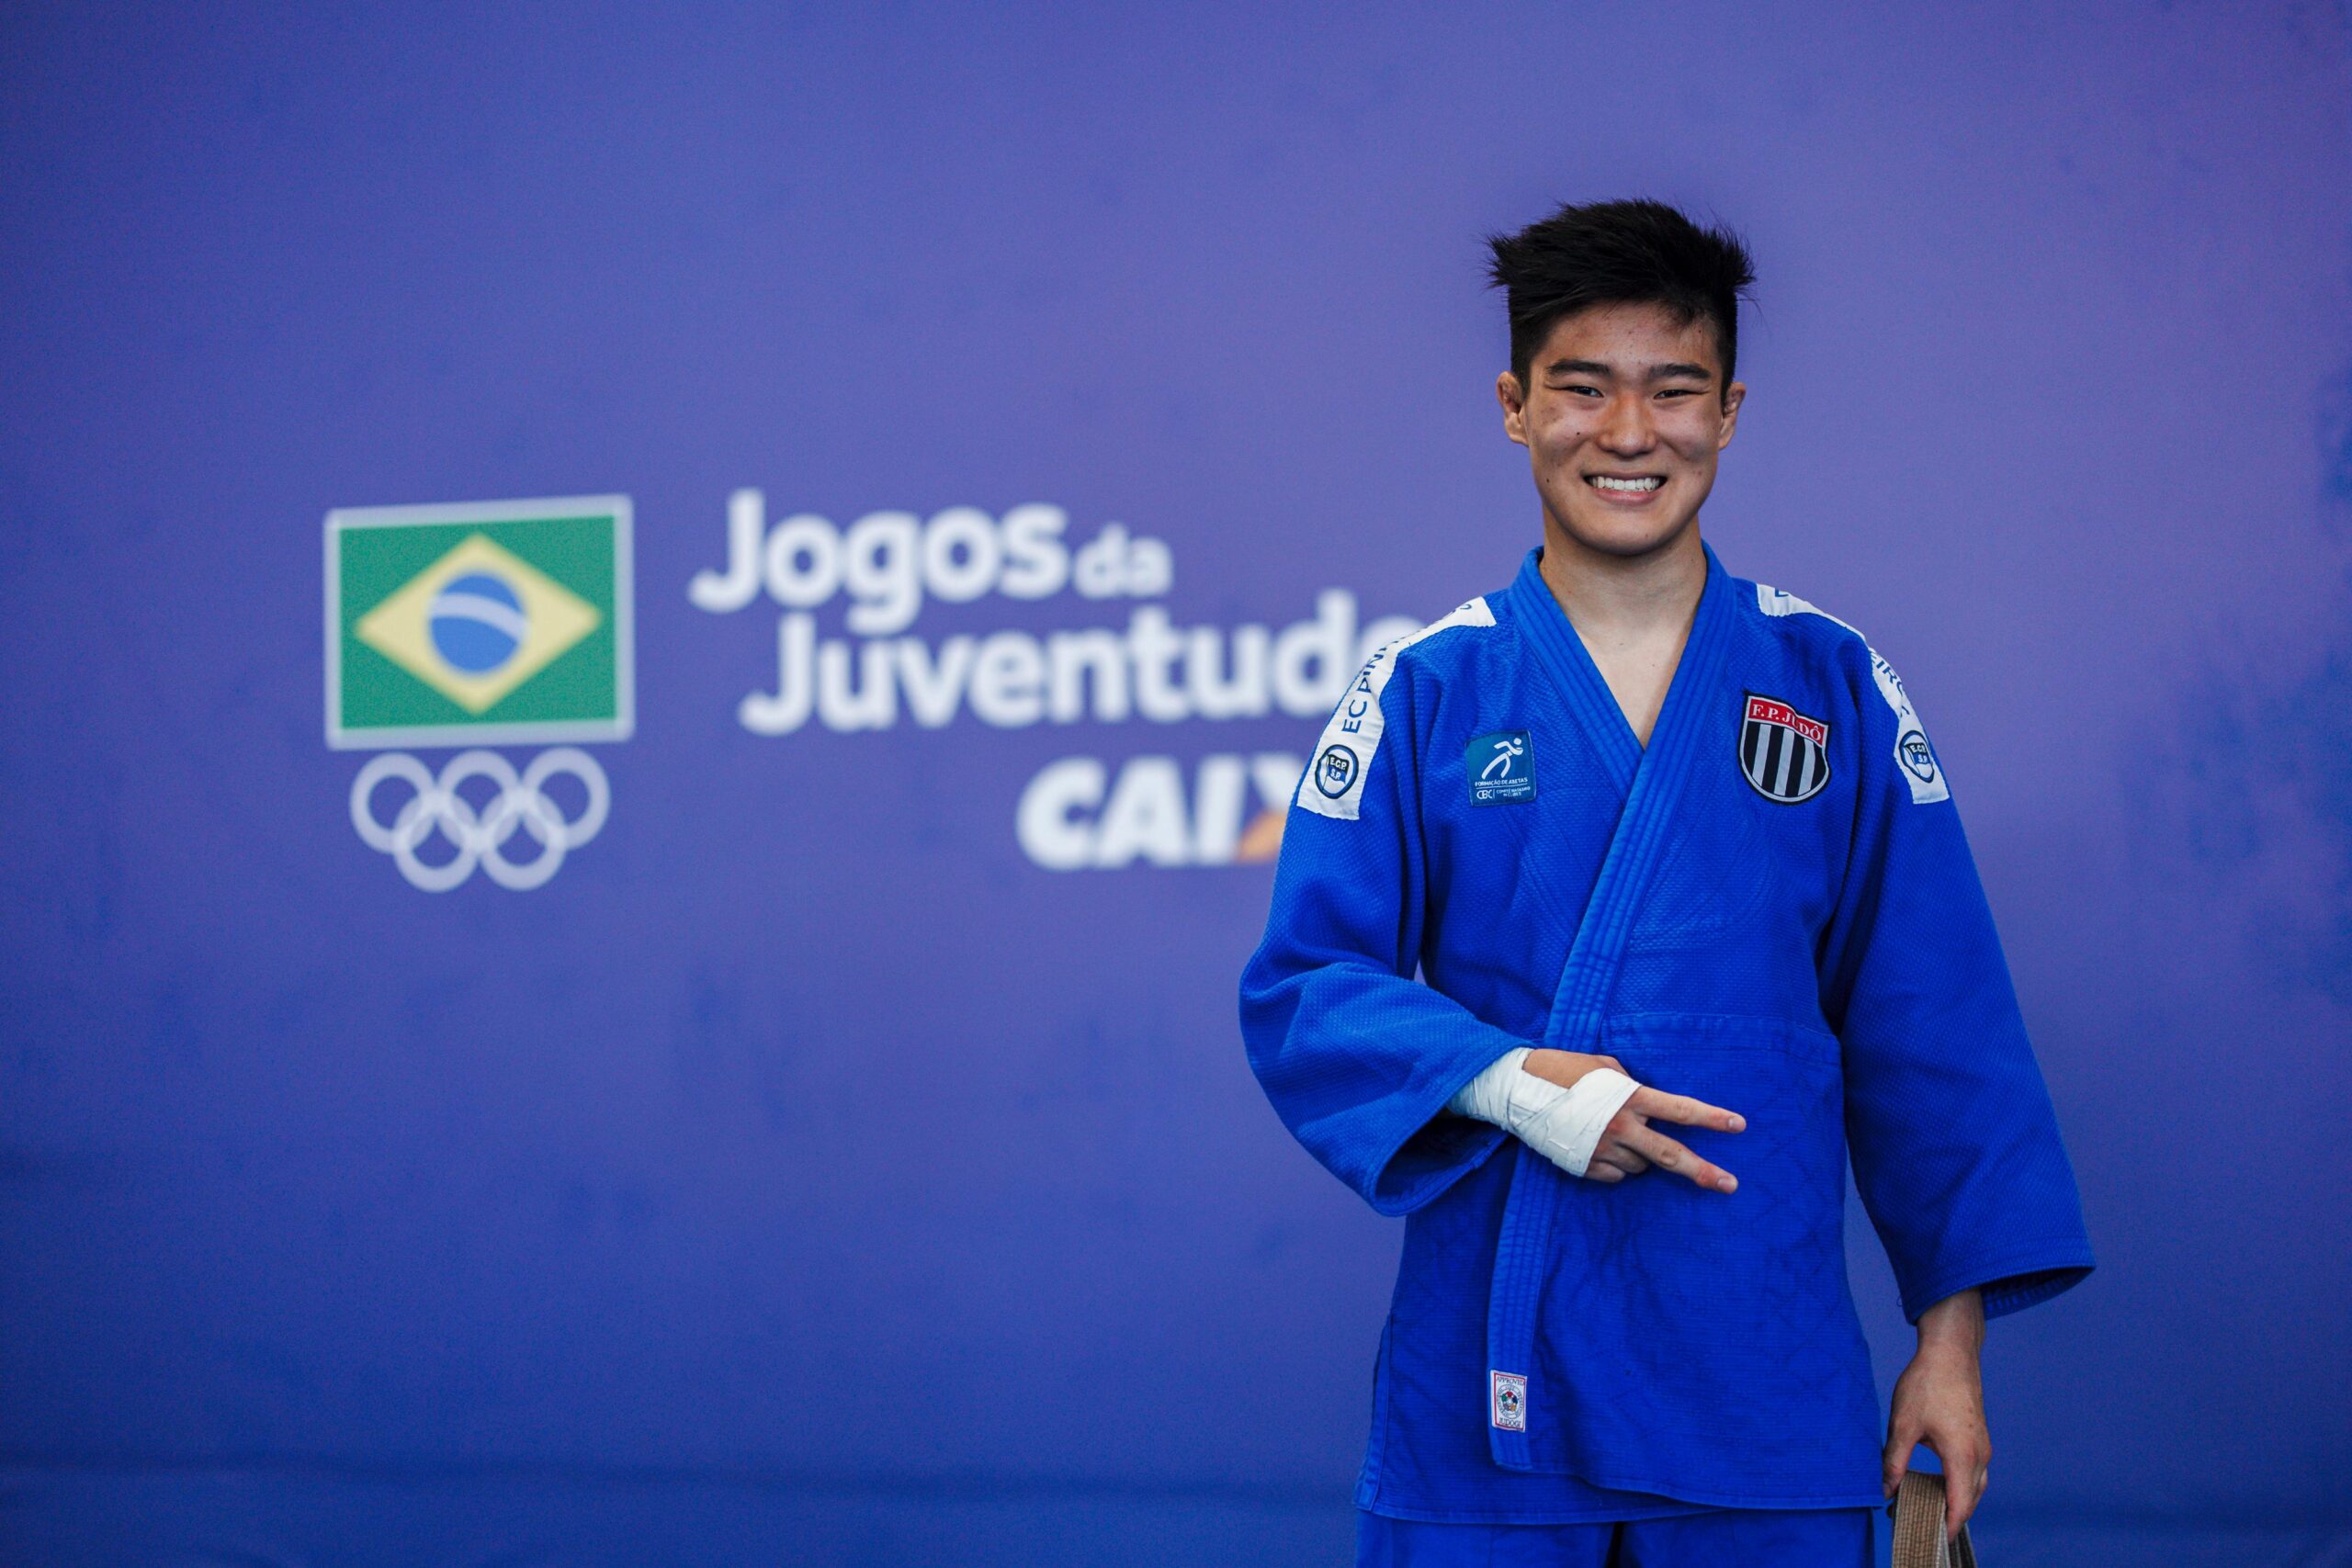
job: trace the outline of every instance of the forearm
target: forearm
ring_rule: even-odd
[[[1916,1324],[1920,1353],[1963,1352],[1972,1359],[1980,1356],[1984,1337],[1984,1318],[1981,1291],[1971,1288],[1940,1300],[1924,1311]]]

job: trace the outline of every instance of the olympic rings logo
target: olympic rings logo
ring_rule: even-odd
[[[363,767],[351,787],[350,816],[361,838],[372,849],[390,854],[406,880],[428,893],[450,890],[468,880],[478,866],[496,884],[516,891],[543,886],[560,867],[567,852],[592,840],[605,824],[610,805],[609,783],[598,763],[585,751],[566,746],[542,752],[519,774],[503,756],[486,750],[469,750],[449,760],[437,777],[416,757],[394,751],[377,755]],[[585,787],[587,802],[579,818],[568,819],[542,787],[557,774],[570,775]],[[382,784],[397,782],[414,791],[387,825],[375,815],[374,797]],[[456,847],[455,857],[436,866],[417,853],[436,833]],[[498,793],[479,809],[460,794],[460,786],[474,779],[488,779]],[[537,842],[537,853],[528,859],[510,860],[503,852],[519,829]]]

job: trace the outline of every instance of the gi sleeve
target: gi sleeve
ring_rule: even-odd
[[[1858,1190],[1888,1254],[1909,1320],[1956,1292],[1981,1287],[1987,1318],[2039,1303],[2077,1283],[2094,1266],[2075,1179],[2026,1031],[1989,908],[1939,765],[1894,671],[1865,649],[1850,671],[1860,724],[1860,785],[1853,852],[1823,962],[1823,1008],[1843,1043],[1847,1131]]]
[[[1415,979],[1424,931],[1427,868],[1419,811],[1421,744],[1413,666],[1402,664],[1377,696],[1385,725],[1366,763],[1356,816],[1343,820],[1294,806],[1288,814],[1265,935],[1241,977],[1239,1019],[1250,1065],[1283,1122],[1314,1156],[1385,1215],[1407,1214],[1432,1201],[1508,1140],[1500,1128],[1444,1111],[1454,1094],[1503,1055],[1528,1043],[1480,1021],[1457,1002]],[[1316,786],[1312,763],[1300,793]]]

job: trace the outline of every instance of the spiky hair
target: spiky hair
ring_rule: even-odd
[[[1528,386],[1533,356],[1558,321],[1595,305],[1654,301],[1668,308],[1684,324],[1705,316],[1713,325],[1726,398],[1736,363],[1738,300],[1756,281],[1751,257],[1738,236],[1723,227],[1702,227],[1672,206],[1645,198],[1563,206],[1554,214],[1514,233],[1490,236],[1490,281],[1505,294],[1510,333],[1511,366],[1523,389]]]

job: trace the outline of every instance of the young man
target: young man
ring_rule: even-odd
[[[1753,279],[1740,242],[1651,201],[1572,206],[1492,246],[1511,322],[1511,367],[1497,379],[1506,433],[1530,452],[1544,533],[1514,581],[1375,654],[1324,729],[1289,818],[1266,937],[1242,979],[1241,1018],[1253,1067],[1286,1126],[1380,1213],[1409,1216],[1397,1286],[1376,1365],[1374,1427],[1358,1491],[1361,1562],[1419,1564],[1869,1564],[1875,1508],[1924,1440],[1943,1462],[1953,1532],[1976,1505],[1990,1461],[1977,1362],[1984,1319],[2054,1296],[2092,1267],[2073,1179],[1940,763],[1898,678],[1853,629],[1792,595],[1729,576],[1702,539],[1698,520],[1746,391],[1734,378],[1737,299]],[[1843,1195],[1848,1157],[1919,1335],[1882,1442],[1871,1370],[1844,1273]]]

